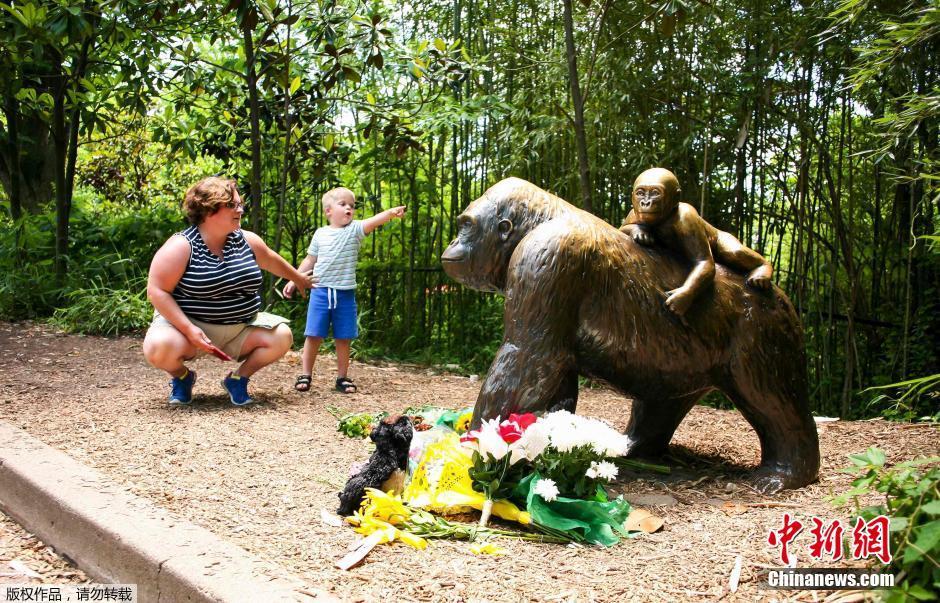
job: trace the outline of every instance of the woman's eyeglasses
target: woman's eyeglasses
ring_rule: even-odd
[[[243,211],[246,207],[244,202],[230,201],[224,204],[227,208],[235,210],[242,209]]]

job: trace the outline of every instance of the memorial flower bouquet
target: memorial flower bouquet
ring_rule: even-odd
[[[527,472],[532,469],[527,465],[540,454],[549,443],[542,428],[535,427],[537,419],[532,413],[512,414],[501,423],[498,418],[483,422],[480,429],[469,431],[460,439],[461,443],[473,450],[473,464],[469,471],[473,489],[484,494],[485,498],[479,525],[486,526],[492,511],[494,501],[509,498]]]
[[[615,479],[619,468],[611,461],[627,453],[628,438],[600,420],[585,417],[559,410],[543,417],[537,423],[548,438],[548,444],[533,462],[534,470],[552,485],[546,484],[540,487],[550,498],[553,491],[560,496],[582,499],[594,499],[598,497],[599,487]]]
[[[543,531],[565,535],[575,540],[611,546],[628,534],[624,524],[631,511],[630,504],[621,497],[609,500],[605,485],[617,477],[618,467],[611,461],[627,452],[629,439],[601,421],[572,414],[566,411],[557,411],[540,418],[529,430],[536,429],[545,441],[539,453],[532,457],[528,473],[519,483],[513,495],[517,501],[523,501],[534,526]]]

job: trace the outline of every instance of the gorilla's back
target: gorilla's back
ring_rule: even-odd
[[[778,288],[763,292],[745,286],[744,277],[718,264],[714,285],[704,290],[684,317],[673,314],[664,304],[666,292],[682,285],[693,266],[679,255],[659,246],[647,248],[595,216],[572,206],[572,210],[538,226],[519,246],[544,245],[546,236],[562,238],[553,247],[570,248],[566,260],[573,263],[567,275],[581,282],[575,283],[582,293],[575,336],[579,365],[587,372],[629,392],[635,383],[659,383],[667,390],[675,383],[684,388],[705,387],[723,379],[729,360],[729,351],[741,347],[732,344],[735,337],[749,337],[766,330],[760,337],[781,343],[783,347],[802,346],[799,323],[788,299]]]

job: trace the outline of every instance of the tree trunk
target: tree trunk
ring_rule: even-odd
[[[8,95],[3,109],[7,124],[7,143],[0,152],[0,181],[10,200],[12,217],[17,218],[24,212],[34,214],[53,198],[53,188],[55,173],[54,144],[48,122],[34,114],[24,114],[14,95]]]
[[[56,243],[55,266],[56,284],[61,287],[65,282],[69,241],[69,226],[72,203],[73,185],[76,166],[80,113],[80,107],[76,104],[71,113],[69,123],[65,122],[65,99],[69,81],[79,81],[84,77],[89,53],[94,37],[93,33],[85,38],[78,56],[71,70],[71,77],[67,76],[61,64],[57,65],[60,75],[55,87],[53,124],[56,165]],[[96,20],[92,19],[92,31],[94,32]],[[86,3],[85,11],[90,10],[90,6]]]
[[[68,239],[68,231],[71,202],[65,181],[66,177],[67,148],[68,144],[65,120],[65,105],[66,83],[64,74],[60,63],[57,70],[62,74],[56,84],[54,91],[53,122],[52,126],[55,162],[56,233],[55,238],[55,255],[54,264],[56,284],[61,287],[64,283],[67,267]]]
[[[286,37],[286,48],[285,52],[286,60],[287,80],[284,92],[284,117],[285,123],[284,146],[280,178],[280,188],[277,206],[276,225],[273,249],[279,254],[281,248],[285,205],[287,192],[287,182],[290,160],[290,145],[292,133],[291,96],[290,63],[291,30],[290,19],[293,4],[288,1],[288,21]]]
[[[250,141],[251,163],[250,190],[251,229],[261,235],[263,207],[262,200],[262,169],[260,119],[260,108],[257,87],[257,76],[255,68],[255,59],[252,28],[242,22],[243,43],[246,62],[245,75],[249,99]]]
[[[574,42],[572,6],[571,0],[563,0],[564,14],[565,41],[572,102],[574,111],[574,124],[579,173],[579,187],[583,208],[589,212],[593,211],[588,154],[587,149],[584,116],[584,105],[579,80]]]
[[[18,124],[17,126],[19,112],[17,99],[12,94],[7,96],[4,112],[6,117],[8,133],[7,150],[2,157],[5,170],[9,175],[9,182],[7,189],[10,205],[11,218],[15,221],[19,220],[22,213],[22,205],[20,181],[21,164],[19,153]]]

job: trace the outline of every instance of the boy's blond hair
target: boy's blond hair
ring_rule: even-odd
[[[324,211],[342,196],[347,195],[355,201],[355,195],[351,190],[345,187],[336,187],[323,194],[322,201],[322,206]]]

